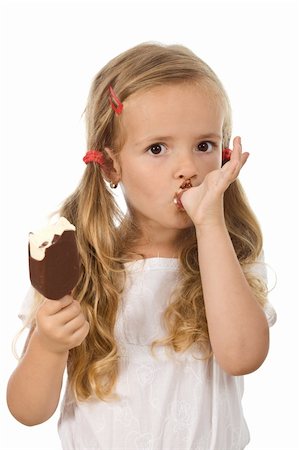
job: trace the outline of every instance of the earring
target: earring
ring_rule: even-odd
[[[116,184],[112,182],[114,181],[110,181],[110,186],[112,189],[116,189],[118,185],[117,182]]]

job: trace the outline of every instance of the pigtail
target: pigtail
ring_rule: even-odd
[[[114,337],[114,328],[122,286],[121,282],[123,271],[123,267],[118,257],[117,246],[117,220],[121,221],[122,214],[102,175],[100,167],[96,164],[89,164],[86,169],[81,182],[74,194],[67,199],[59,212],[76,226],[77,232],[77,243],[81,261],[81,274],[80,279],[73,292],[73,296],[80,302],[84,313],[90,325],[90,332],[83,343],[70,351],[68,367],[71,387],[78,399],[87,399],[92,392],[102,399],[110,393],[118,376],[118,356],[116,343]]]
[[[239,180],[237,179],[228,187],[224,194],[224,212],[226,224],[228,230],[238,258],[241,264],[250,263],[258,259],[262,250],[263,245],[262,232],[257,218],[249,204],[246,194]]]

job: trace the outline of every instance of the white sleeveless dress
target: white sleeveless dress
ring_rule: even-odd
[[[170,356],[162,346],[156,349],[156,359],[151,355],[150,345],[153,340],[165,336],[161,318],[171,293],[177,281],[178,260],[173,258],[150,258],[125,264],[128,274],[125,290],[118,316],[115,331],[121,355],[120,362],[120,375],[115,389],[121,400],[106,402],[97,399],[77,403],[67,388],[61,407],[61,414],[58,425],[58,430],[64,450],[242,450],[249,441],[249,432],[243,416],[241,401],[243,393],[243,376],[229,376],[220,368],[215,359],[208,363],[199,359],[200,355],[196,349],[192,348],[182,354],[171,352]],[[276,313],[269,302],[264,309],[270,327],[276,321]],[[251,268],[265,278],[266,274],[263,265],[257,263]]]

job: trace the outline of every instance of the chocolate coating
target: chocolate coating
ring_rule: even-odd
[[[49,299],[56,300],[60,299],[66,295],[70,294],[72,289],[74,288],[78,281],[80,273],[80,269],[79,256],[76,243],[75,232],[71,230],[63,231],[61,236],[55,235],[51,246],[45,249],[45,256],[43,260],[39,261],[31,257],[29,248],[29,266],[30,278],[32,286],[45,297]]]

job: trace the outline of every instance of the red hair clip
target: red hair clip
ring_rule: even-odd
[[[112,108],[116,113],[116,114],[120,115],[123,109],[123,105],[119,99],[110,84],[109,89],[109,98],[110,104]]]
[[[105,163],[105,159],[103,153],[99,151],[95,150],[88,150],[86,154],[83,159],[83,161],[87,164],[91,162],[95,162],[100,165],[104,165]]]

